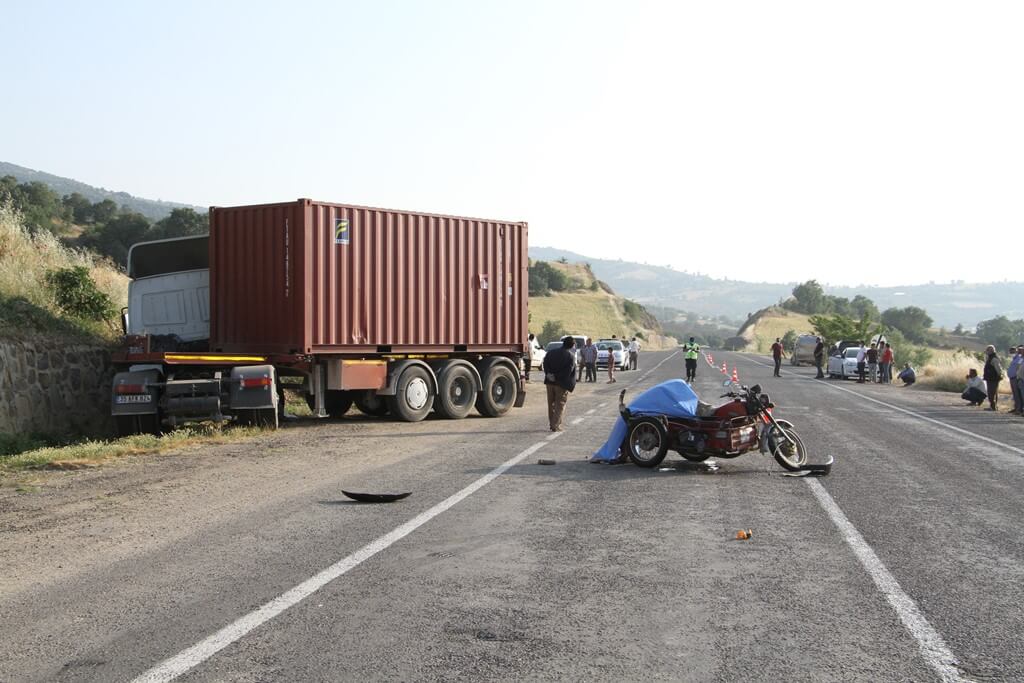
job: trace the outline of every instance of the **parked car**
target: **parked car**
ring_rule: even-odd
[[[856,346],[847,347],[841,352],[837,352],[833,355],[829,357],[827,373],[830,378],[840,378],[844,379],[857,376],[857,357],[859,350],[859,341]]]
[[[531,343],[532,344],[531,363],[532,368],[539,369],[541,366],[546,355],[546,351],[540,344],[538,340],[534,338]]]
[[[598,349],[597,368],[608,367],[610,355],[616,368],[622,371],[627,370],[629,365],[629,356],[628,352],[620,340],[599,340],[596,345]]]
[[[797,366],[803,363],[814,364],[814,350],[817,344],[817,335],[798,335],[790,356],[791,365]]]

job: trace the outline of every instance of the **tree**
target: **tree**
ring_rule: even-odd
[[[788,330],[781,339],[781,343],[783,346],[783,348],[792,349],[795,345],[797,337],[797,334],[795,330]]]
[[[909,306],[904,308],[890,308],[882,313],[881,320],[884,325],[898,329],[909,339],[914,342],[922,342],[926,332],[933,322],[925,310],[915,306]]]
[[[157,222],[147,235],[145,239],[166,239],[170,238],[203,235],[209,233],[208,215],[198,213],[190,208],[177,208],[172,210],[171,214]]]
[[[881,326],[864,316],[857,320],[844,316],[834,314],[830,316],[812,316],[808,319],[816,334],[822,337],[828,345],[843,340],[862,340],[866,342],[881,331]]]
[[[958,322],[953,330],[953,334],[956,335],[964,335],[965,331],[962,324]]]
[[[63,206],[71,212],[71,218],[76,224],[81,225],[90,223],[94,220],[93,211],[93,205],[86,197],[79,193],[75,192],[70,195],[65,195],[62,199]]]
[[[797,311],[812,315],[826,313],[827,309],[825,295],[822,287],[814,280],[810,280],[795,287],[792,292],[798,306]]]
[[[849,306],[854,317],[859,318],[866,316],[873,320],[878,320],[880,316],[879,310],[872,300],[862,295],[856,295],[850,303]]]
[[[104,224],[95,226],[82,235],[81,241],[82,245],[92,249],[100,254],[108,257],[123,267],[127,266],[128,251],[133,244],[143,240],[150,228],[150,224],[147,218],[141,214],[135,213],[121,213]]]
[[[1024,340],[1024,320],[1010,320],[1005,316],[1001,315],[991,319],[980,322],[977,326],[976,336],[980,339],[994,345],[998,351],[1020,343]]]
[[[544,345],[553,341],[558,341],[567,334],[567,333],[561,320],[549,320],[544,323],[539,337]]]
[[[113,201],[109,199],[105,199],[100,202],[93,204],[92,211],[94,222],[103,224],[113,219],[118,211],[118,205]]]

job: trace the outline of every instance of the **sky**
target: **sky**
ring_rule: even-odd
[[[299,198],[529,222],[530,243],[740,280],[888,286],[930,282],[1024,280],[1016,234],[1024,227],[1024,40],[1024,2],[662,2],[476,1],[272,2],[0,2],[0,56],[5,64],[0,109],[0,160],[139,196],[208,206],[276,202]]]

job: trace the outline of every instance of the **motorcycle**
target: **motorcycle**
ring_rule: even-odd
[[[777,419],[771,414],[774,406],[767,393],[762,393],[760,385],[748,387],[726,381],[725,385],[731,389],[720,397],[732,399],[717,407],[699,411],[697,416],[682,416],[642,414],[633,415],[624,402],[625,389],[619,395],[619,411],[628,428],[621,449],[637,466],[648,468],[658,466],[671,448],[689,462],[701,462],[713,456],[717,458],[732,458],[757,449],[766,455],[770,454],[785,469],[792,472],[802,471],[807,466],[807,450],[791,422]]]

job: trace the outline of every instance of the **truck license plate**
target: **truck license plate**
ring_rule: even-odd
[[[123,395],[115,397],[115,402],[119,404],[138,403],[150,403],[153,397],[149,394],[144,394],[142,395]]]

